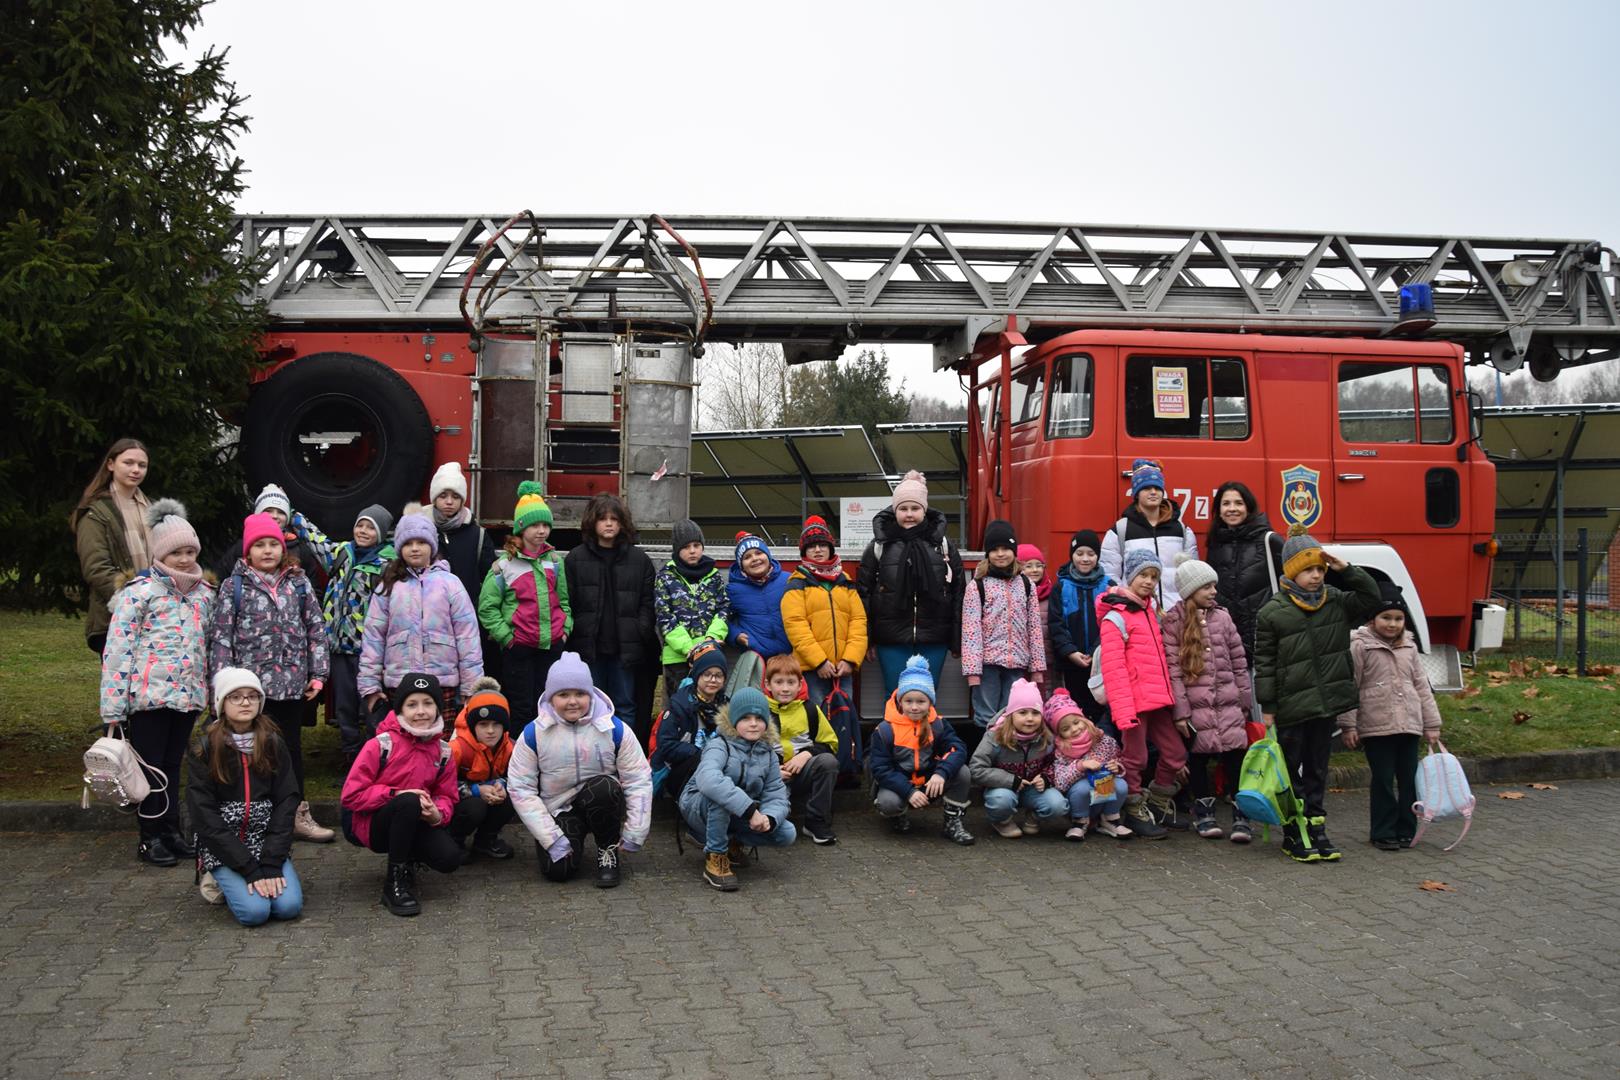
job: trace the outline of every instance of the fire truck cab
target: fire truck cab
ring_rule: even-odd
[[[1213,492],[1228,479],[1247,484],[1278,533],[1300,523],[1338,555],[1405,589],[1421,647],[1451,668],[1459,650],[1499,647],[1501,623],[1488,604],[1494,513],[1494,467],[1477,444],[1460,346],[1444,342],[1086,329],[1025,347],[1016,333],[1001,334],[962,364],[972,392],[969,427],[970,540],[978,538],[989,518],[1005,516],[1051,551],[1063,552],[1074,529],[1110,529],[1128,502],[1128,476],[1135,459],[1161,461],[1171,497],[1203,550],[1216,515]]]

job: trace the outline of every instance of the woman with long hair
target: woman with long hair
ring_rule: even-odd
[[[1255,496],[1246,485],[1238,481],[1227,481],[1216,490],[1214,502],[1217,519],[1211,527],[1207,541],[1208,563],[1217,574],[1217,603],[1228,611],[1240,634],[1246,656],[1253,658],[1256,618],[1259,610],[1277,589],[1276,575],[1282,568],[1282,537],[1273,531],[1266,514],[1259,510]]]
[[[109,603],[116,591],[130,576],[151,565],[149,529],[145,518],[149,502],[140,489],[149,469],[149,452],[139,440],[126,437],[112,443],[95,469],[69,519],[87,591],[86,637],[88,646],[99,655],[105,647],[110,616]]]

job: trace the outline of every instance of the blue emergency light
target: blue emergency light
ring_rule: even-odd
[[[1399,321],[1403,323],[1418,320],[1435,321],[1435,310],[1432,284],[1425,282],[1414,282],[1400,287]]]

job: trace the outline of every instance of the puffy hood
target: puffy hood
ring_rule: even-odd
[[[731,718],[731,708],[727,705],[719,708],[715,716],[715,731],[725,738],[741,745],[752,745],[749,741],[739,735]],[[767,730],[757,742],[771,749],[774,754],[780,741],[780,730],[774,714],[766,715]]]
[[[905,539],[908,530],[899,525],[892,506],[883,508],[874,515],[873,522],[874,536],[880,540],[889,541]],[[937,545],[944,536],[947,524],[947,520],[943,512],[933,507],[926,510],[923,522],[916,528],[929,543]]]
[[[1123,585],[1115,584],[1098,597],[1097,603],[1100,612],[1103,608],[1118,608],[1135,611],[1154,610],[1156,602],[1152,599],[1144,601]]]
[[[1368,625],[1361,625],[1351,631],[1351,640],[1358,641],[1365,647],[1386,649],[1392,651],[1407,649],[1416,649],[1415,640],[1410,630],[1404,630],[1399,642],[1391,642],[1380,635]]]
[[[592,703],[590,712],[576,726],[594,724],[599,730],[611,731],[615,708],[610,698],[600,689],[593,687],[590,692]],[[542,698],[538,704],[537,723],[540,730],[553,725],[567,723],[556,713],[548,698]]]

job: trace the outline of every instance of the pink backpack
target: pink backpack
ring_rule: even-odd
[[[1455,841],[1442,850],[1449,851],[1459,844],[1468,832],[1476,802],[1458,757],[1450,754],[1438,740],[1431,751],[1419,763],[1416,775],[1417,800],[1412,807],[1420,820],[1412,841],[1414,847],[1434,820],[1460,816],[1464,819],[1463,829]]]

